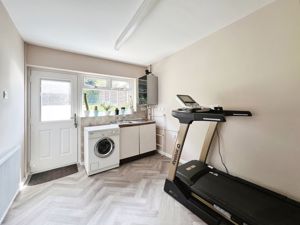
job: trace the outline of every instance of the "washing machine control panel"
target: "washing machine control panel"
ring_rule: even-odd
[[[95,131],[89,132],[89,137],[92,138],[106,137],[118,135],[119,134],[119,130],[115,129],[117,130],[113,130],[99,131]]]

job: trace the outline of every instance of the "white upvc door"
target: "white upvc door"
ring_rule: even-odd
[[[35,173],[50,170],[72,164],[77,162],[77,134],[77,76],[72,74],[66,74],[58,72],[52,72],[34,69],[31,72],[30,83],[31,97],[30,106],[31,104],[30,121],[31,138],[30,165],[31,173]]]

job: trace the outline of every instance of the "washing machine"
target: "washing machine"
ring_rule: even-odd
[[[119,141],[120,127],[116,124],[111,125],[106,125],[86,127],[84,129],[84,163],[86,171],[88,175],[92,175],[101,172],[114,168],[118,167],[120,159]]]

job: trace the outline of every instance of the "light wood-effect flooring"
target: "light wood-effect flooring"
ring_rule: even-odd
[[[205,225],[202,221],[164,192],[163,189],[164,181],[166,177],[169,160],[163,156],[158,154],[125,164],[116,169],[108,171],[89,177],[81,167],[78,173],[57,180],[23,189],[16,199],[2,225]]]

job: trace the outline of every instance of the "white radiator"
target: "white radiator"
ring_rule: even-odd
[[[5,154],[4,155],[0,155],[0,225],[3,220],[8,210],[17,194],[19,190],[20,178],[20,170],[21,166],[20,155],[20,148],[19,146],[13,149],[12,149]]]

